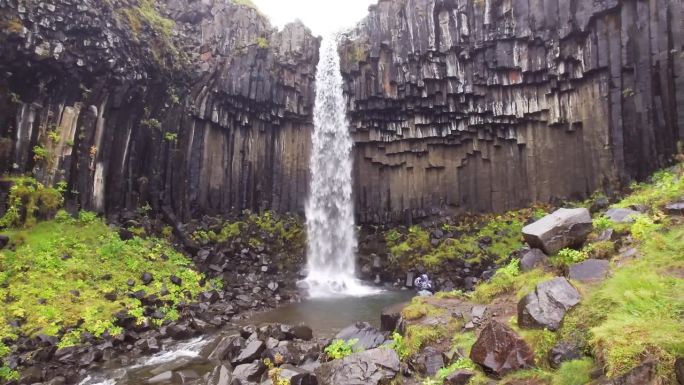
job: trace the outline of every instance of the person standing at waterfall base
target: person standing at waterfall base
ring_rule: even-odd
[[[416,278],[414,284],[418,292],[418,296],[430,296],[434,293],[432,292],[433,288],[432,283],[427,274],[423,274]]]

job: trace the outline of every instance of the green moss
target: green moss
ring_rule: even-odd
[[[624,374],[640,364],[645,357],[657,357],[663,376],[673,377],[673,358],[684,355],[684,323],[681,318],[684,313],[684,279],[668,272],[682,271],[684,267],[684,226],[679,225],[664,233],[653,232],[641,247],[643,256],[618,269],[571,312],[564,321],[560,335],[582,341],[605,366],[607,374],[612,377]]]
[[[12,185],[9,195],[7,211],[0,220],[0,228],[11,227],[30,227],[34,225],[38,219],[45,219],[53,215],[62,204],[63,200],[61,193],[57,189],[44,186],[33,178],[27,177],[11,178]]]
[[[430,343],[434,342],[447,335],[447,327],[444,325],[423,325],[417,324],[415,325],[409,325],[406,329],[405,337],[407,353],[406,355],[410,357],[418,353],[420,349]]]
[[[266,49],[269,48],[270,44],[267,38],[263,37],[258,37],[256,43],[257,41],[257,46],[262,49]]]
[[[558,335],[555,333],[546,329],[535,330],[537,329],[522,329],[517,326],[517,316],[510,319],[510,325],[528,344],[534,350],[537,366],[548,368],[548,359],[549,353],[558,341]]]
[[[425,297],[414,297],[410,304],[404,308],[401,312],[402,316],[405,320],[412,321],[420,319],[426,316],[433,316],[433,317],[441,315],[445,313],[444,309],[431,305],[427,303]]]
[[[4,310],[0,315],[0,339],[14,339],[20,334],[29,336],[42,333],[61,337],[60,347],[78,343],[82,332],[88,332],[98,337],[106,332],[116,334],[122,331],[114,322],[114,314],[123,309],[136,316],[139,322],[151,321],[143,315],[141,302],[125,295],[131,291],[143,290],[149,295],[156,295],[168,304],[160,309],[169,320],[179,317],[175,307],[181,302],[196,295],[202,290],[200,283],[202,276],[191,268],[191,261],[171,248],[166,242],[155,238],[123,240],[101,220],[89,214],[74,220],[67,216],[60,216],[61,221],[56,220],[39,223],[29,231],[15,230],[9,231],[10,238],[15,241],[16,251],[7,249],[0,252],[0,298],[5,299]],[[145,287],[139,280],[143,272],[153,273],[154,281]],[[169,279],[172,274],[182,279],[182,286],[172,285]],[[11,320],[21,320],[19,330],[8,327]],[[109,293],[115,293],[119,299],[111,302],[103,297]],[[126,282],[131,279],[136,281],[135,287],[129,287]]]
[[[591,372],[594,367],[594,363],[591,358],[581,359],[564,362],[552,378],[551,385],[587,385],[591,380]]]
[[[642,205],[648,207],[652,212],[656,212],[663,208],[667,203],[680,198],[684,195],[684,179],[682,175],[684,168],[681,164],[676,167],[655,173],[651,178],[650,182],[631,185],[632,193],[617,205],[619,207],[629,207],[635,205]]]
[[[123,7],[116,10],[122,17],[130,28],[134,38],[149,47],[153,56],[156,61],[166,67],[166,62],[165,57],[169,55],[173,62],[170,66],[174,66],[184,59],[173,42],[173,33],[175,26],[175,22],[161,15],[156,8],[156,0],[137,0],[137,4],[134,4],[128,7]],[[153,33],[152,39],[142,40],[140,34],[144,29],[148,29]]]
[[[537,269],[524,273],[520,273],[519,268],[519,261],[515,258],[507,266],[500,268],[490,280],[490,281],[479,284],[471,295],[473,299],[481,303],[488,303],[496,297],[502,295],[515,293],[519,299],[520,298],[533,290],[536,285],[544,281],[552,278],[551,274],[544,272],[543,270]]]

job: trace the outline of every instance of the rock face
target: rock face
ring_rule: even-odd
[[[535,365],[534,354],[532,350],[523,339],[518,336],[511,328],[497,321],[492,320],[483,328],[477,340],[471,349],[470,358],[476,363],[480,365],[487,371],[498,376],[502,376],[512,371],[533,367]]]
[[[368,16],[343,40],[340,50],[355,144],[355,191],[357,214],[362,222],[410,220],[442,210],[501,211],[537,201],[583,197],[598,189],[610,192],[668,162],[684,132],[683,3],[675,0],[654,0],[655,4],[631,0],[565,0],[383,0],[371,8]],[[300,22],[276,31],[258,11],[247,5],[218,0],[149,2],[140,0],[70,0],[34,2],[0,0],[0,172],[34,173],[44,183],[68,182],[69,200],[80,207],[111,214],[148,203],[155,209],[167,207],[181,219],[248,209],[301,212],[306,197],[315,72],[319,42]],[[48,157],[33,157],[36,145],[48,150]]]
[[[385,385],[396,376],[400,369],[400,362],[396,353],[393,349],[381,348],[375,349],[353,354],[343,359],[334,361],[321,365],[315,372],[319,385]]]
[[[150,203],[155,209],[168,204],[180,218],[196,217],[203,213],[225,213],[246,208],[299,212],[306,196],[315,68],[318,58],[318,41],[302,23],[290,24],[277,32],[255,8],[219,0],[153,2],[114,0],[78,0],[48,1],[25,6],[23,1],[1,0],[0,9],[0,171],[35,172],[45,183],[65,180],[78,195],[70,197],[83,208],[112,213]],[[43,146],[51,154],[45,159],[33,159],[32,147]],[[148,11],[145,4],[155,4],[160,9]],[[146,16],[155,12],[160,20]]]
[[[534,291],[523,298],[518,305],[518,323],[521,327],[540,328],[544,328],[554,331],[559,328],[566,312],[579,303],[581,298],[579,292],[564,278],[560,277],[538,284]]]
[[[560,209],[549,215],[523,228],[523,235],[526,241],[530,246],[541,249],[548,255],[553,255],[565,247],[581,246],[586,240],[593,227],[591,215],[587,209],[583,208],[576,209]]]

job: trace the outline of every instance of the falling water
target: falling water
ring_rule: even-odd
[[[323,39],[320,50],[320,57],[316,75],[316,93],[314,115],[313,147],[310,161],[311,175],[310,195],[306,207],[308,242],[308,276],[305,281],[309,287],[310,297],[326,297],[338,295],[354,295],[358,296],[370,294],[375,290],[363,286],[355,277],[355,265],[357,241],[353,213],[352,188],[352,161],[351,154],[353,142],[350,136],[342,87],[343,83],[342,79],[336,38],[332,36]]]

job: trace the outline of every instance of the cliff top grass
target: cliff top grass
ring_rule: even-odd
[[[115,313],[125,309],[141,323],[160,324],[166,320],[173,320],[179,317],[177,305],[194,297],[202,291],[202,275],[191,269],[191,261],[162,240],[154,238],[121,240],[117,233],[92,213],[82,212],[78,219],[74,219],[64,212],[60,212],[54,220],[41,222],[30,229],[14,229],[4,232],[12,241],[11,247],[0,251],[0,297],[3,301],[0,317],[0,341],[14,340],[20,335],[31,336],[41,334],[60,337],[60,347],[78,344],[82,333],[87,332],[97,337],[107,333],[115,336],[123,331],[115,323]],[[147,295],[155,295],[167,304],[161,310],[165,319],[152,319],[144,316],[144,308],[139,300],[129,297],[128,293],[144,290]],[[154,279],[148,286],[141,283],[141,275],[146,272],[152,273]],[[180,285],[172,284],[169,278],[173,275],[183,280]],[[9,354],[7,347],[0,343],[0,355]],[[115,294],[117,299],[112,301],[105,298],[106,294]],[[129,280],[135,281],[133,286],[127,285]]]

